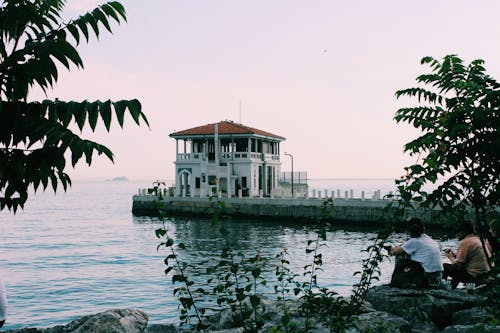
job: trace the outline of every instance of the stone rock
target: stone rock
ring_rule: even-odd
[[[110,333],[141,333],[145,331],[147,326],[148,318],[147,314],[139,310],[125,309],[112,309],[101,313],[85,316],[71,322],[65,326],[57,326],[51,329],[47,329],[44,333]]]
[[[146,333],[176,333],[183,332],[183,330],[176,325],[170,324],[151,324],[146,328]]]
[[[280,322],[283,311],[283,307],[287,308],[290,313],[297,313],[301,302],[296,300],[295,301],[287,300],[279,303],[273,300],[263,298],[262,301],[264,305],[264,312],[259,315],[266,323],[274,324]],[[235,328],[233,314],[229,308],[209,316],[209,320],[210,330],[222,330]],[[304,318],[294,317],[291,321],[299,321]],[[263,309],[259,309],[260,312]]]
[[[148,318],[147,314],[139,310],[125,309],[113,309],[101,313],[85,316],[75,320],[66,325],[60,325],[50,328],[45,329],[31,328],[26,328],[17,330],[5,331],[11,333],[140,333],[145,332],[147,326]]]
[[[495,326],[488,325],[480,323],[479,324],[471,325],[455,325],[446,327],[442,332],[445,333],[479,333],[477,332],[486,333],[500,333],[500,326],[497,325]]]
[[[400,317],[408,321],[413,328],[419,329],[430,332],[444,329],[452,323],[452,315],[457,311],[469,309],[478,305],[483,298],[476,295],[469,294],[464,291],[455,290],[451,291],[445,290],[421,289],[405,289],[395,288],[385,285],[372,288],[367,295],[367,299],[376,310],[390,313]]]
[[[471,325],[479,323],[483,323],[494,317],[483,308],[475,307],[474,308],[458,311],[453,314],[451,320],[451,325]]]
[[[384,312],[379,311],[370,312],[361,314],[355,317],[353,323],[353,327],[348,329],[351,332],[361,332],[359,333],[377,332],[377,328],[384,332],[391,333],[407,332],[410,333],[411,331],[411,327],[409,322],[401,318],[391,314]]]

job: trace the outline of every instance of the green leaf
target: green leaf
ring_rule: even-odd
[[[127,107],[127,102],[125,101],[116,101],[118,102],[114,102],[113,105],[118,122],[121,128],[122,127],[123,128],[124,121],[124,117],[125,111]]]
[[[71,154],[72,166],[75,167],[75,166],[81,157],[82,157],[84,149],[84,144],[81,142],[76,142],[72,144],[70,148],[71,150]]]
[[[108,5],[112,7],[126,22],[126,13],[125,9],[121,3],[117,1],[113,1],[108,3]]]
[[[86,140],[85,140],[83,144],[83,149],[86,159],[86,164],[90,166],[92,162],[92,158],[93,152],[96,147],[96,146],[93,142]]]
[[[161,238],[168,232],[164,229],[156,229],[155,232],[156,237],[159,238]]]
[[[111,103],[108,99],[107,101],[100,103],[99,104],[99,108],[101,116],[102,119],[108,132],[109,132],[111,124],[112,115],[111,110]]]
[[[97,8],[94,10],[94,14],[97,19],[102,23],[109,32],[113,32],[112,31],[106,16],[104,12],[100,10],[103,8]]]
[[[82,32],[87,42],[89,41],[89,34],[86,21],[85,21],[83,17],[76,21],[76,22],[78,26]]]
[[[77,124],[80,131],[82,131],[86,121],[87,117],[87,111],[86,109],[87,103],[86,101],[81,103],[71,102],[69,104],[69,109],[70,109],[75,121]]]
[[[92,131],[96,131],[95,130],[97,123],[99,112],[98,107],[99,103],[97,100],[96,102],[90,103],[87,104],[88,117],[88,121]]]
[[[72,61],[78,68],[83,68],[83,62],[75,48],[70,44],[65,41],[58,44],[60,45],[58,46],[60,50],[64,51],[64,56],[68,59]]]
[[[136,124],[139,125],[140,118],[142,114],[141,110],[141,106],[140,102],[136,99],[131,100],[127,101],[127,105],[130,113]]]
[[[187,282],[187,278],[185,276],[181,275],[176,274],[178,275],[173,275],[172,279],[172,283],[175,284],[177,282]]]
[[[60,47],[60,45],[54,44],[51,51],[52,51],[50,55],[54,57],[55,58],[68,69],[70,69],[70,67],[67,55],[66,55],[60,51],[64,51],[58,47]]]
[[[86,22],[90,25],[94,32],[96,37],[99,38],[99,31],[98,22],[94,16],[97,9],[96,9],[90,14],[85,15]]]
[[[109,17],[111,17],[118,23],[120,23],[120,19],[113,7],[109,4],[104,4],[101,6],[101,10]]]
[[[261,273],[261,269],[259,268],[253,268],[251,272],[253,277],[255,278],[253,279],[257,279],[260,275]]]
[[[165,265],[169,266],[167,265],[169,265],[169,260],[173,259],[176,260],[176,256],[175,254],[171,254],[167,256],[164,261]],[[165,244],[167,243],[162,243],[166,246],[169,246]]]
[[[253,308],[255,308],[259,306],[261,301],[260,297],[256,295],[251,295],[250,298],[250,302]]]
[[[98,145],[99,156],[100,154],[104,154],[110,161],[114,163],[114,156],[111,150],[105,146],[101,145]]]
[[[72,24],[68,24],[67,29],[68,29],[75,40],[77,45],[79,44],[80,39],[80,35],[78,30],[76,26]]]

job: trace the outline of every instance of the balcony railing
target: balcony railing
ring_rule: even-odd
[[[262,160],[264,155],[265,160],[270,160],[279,161],[280,157],[279,155],[269,154],[265,154],[253,152],[221,152],[219,156],[221,161],[236,160],[249,160],[247,159],[256,160]],[[205,160],[208,158],[208,154],[204,153],[177,153],[177,161],[192,161]]]
[[[266,161],[272,160],[273,161],[278,161],[280,160],[280,156],[279,155],[269,154],[264,154],[264,157]]]
[[[178,154],[177,155],[177,160],[200,160],[203,158],[203,154],[201,153],[180,153]]]

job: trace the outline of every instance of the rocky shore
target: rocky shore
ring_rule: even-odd
[[[482,299],[480,295],[468,293],[464,290],[424,290],[392,288],[388,286],[378,286],[371,289],[360,314],[355,317],[353,322],[346,332],[351,333],[396,332],[421,333],[425,332],[464,333],[483,332],[500,333],[500,325],[489,324],[492,318],[488,312],[479,306]],[[66,325],[40,329],[36,328],[25,328],[17,330],[5,331],[9,333],[138,333],[180,333],[185,331],[173,325],[153,324],[148,326],[148,315],[142,311],[130,309],[115,309],[79,318]],[[241,328],[232,328],[228,313],[222,313],[213,318],[210,332],[226,333],[243,332]],[[273,301],[266,305],[266,317],[271,319],[259,332],[267,332],[281,319]],[[315,333],[327,333],[328,329],[318,324]],[[296,316],[295,321],[300,322],[300,316]],[[298,302],[294,302],[296,307]]]

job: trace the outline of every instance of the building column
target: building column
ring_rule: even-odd
[[[180,176],[176,168],[176,173],[175,182],[176,186],[175,191],[175,196],[180,196],[181,192],[181,181]]]
[[[263,194],[266,195],[267,193],[267,167],[266,163],[263,163],[262,166],[262,182],[263,180],[262,188]]]
[[[231,169],[231,164],[229,161],[227,164],[227,175],[226,173],[227,181],[227,197],[230,198],[231,198],[231,172],[230,167]]]
[[[272,189],[273,191],[276,187],[276,169],[273,165],[272,170],[272,176],[271,181],[272,185]]]
[[[206,138],[205,141],[203,148],[203,153],[204,159],[208,160],[208,138]],[[207,181],[208,183],[208,180]]]
[[[231,139],[230,150],[229,148],[231,155],[231,160],[234,160],[235,147],[234,138],[231,137]]]

